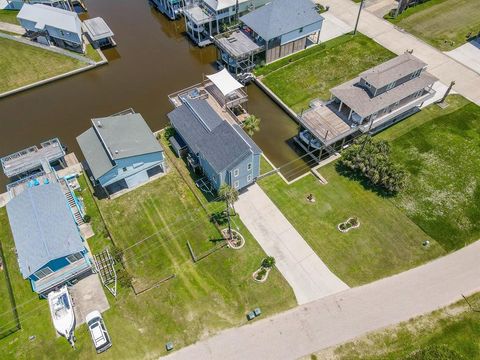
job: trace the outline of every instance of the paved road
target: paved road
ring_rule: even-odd
[[[347,285],[331,272],[327,267],[259,186],[256,184],[249,187],[247,191],[240,195],[235,207],[242,221],[246,226],[267,254],[275,257],[277,269],[281,272],[294,291],[298,303],[302,304],[348,289]]]
[[[322,349],[343,343],[368,332],[398,323],[445,306],[461,299],[461,294],[467,295],[480,290],[480,241],[456,252],[422,266],[397,275],[363,286],[346,290],[342,292],[295,308],[287,312],[240,327],[224,331],[215,336],[173,353],[165,358],[178,360],[205,359],[253,359],[271,360],[296,359]]]
[[[413,54],[428,64],[428,71],[440,79],[441,82],[448,85],[452,80],[456,80],[455,90],[463,96],[480,105],[480,75],[452,58],[413,36],[394,27],[394,25],[378,17],[371,13],[367,10],[362,12],[359,24],[359,31],[372,38],[386,48],[397,54],[401,54],[407,50],[414,49]],[[357,15],[359,5],[350,0],[315,0],[325,5],[331,6],[329,12],[342,21],[348,24],[353,28]]]

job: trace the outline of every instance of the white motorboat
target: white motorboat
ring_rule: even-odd
[[[321,142],[317,139],[307,130],[304,130],[299,133],[299,137],[303,142],[309,146],[309,148],[320,149],[322,146]]]
[[[71,297],[66,286],[64,286],[57,291],[53,291],[48,294],[48,300],[54,327],[58,333],[66,338],[73,346],[74,338],[75,317]]]

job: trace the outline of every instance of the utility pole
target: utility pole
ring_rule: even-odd
[[[357,17],[354,30],[353,32],[354,36],[356,34],[359,21],[361,12],[363,8],[364,2],[366,0],[361,0]]]

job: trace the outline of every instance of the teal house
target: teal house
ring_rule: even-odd
[[[8,217],[13,236],[18,259],[18,264],[23,278],[29,280],[34,291],[43,296],[52,290],[87,274],[91,271],[91,263],[85,243],[80,233],[64,194],[59,183],[54,182],[36,186],[26,189],[11,200],[6,205]]]

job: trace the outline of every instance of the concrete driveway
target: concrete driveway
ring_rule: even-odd
[[[480,74],[480,39],[475,40],[477,41],[472,41],[465,44],[451,51],[445,53],[449,56],[461,63]]]
[[[276,266],[293,289],[298,303],[302,304],[348,289],[347,285],[332,273],[280,211],[256,183],[240,195],[235,207],[242,221],[268,255],[275,257],[276,261]]]
[[[242,359],[283,360],[297,359],[319,350],[344,343],[368,332],[398,323],[419,315],[430,312],[462,299],[462,294],[467,295],[480,290],[480,240],[456,252],[409,271],[321,299],[269,318],[263,319],[241,327],[230,329],[171,354],[167,359],[214,359],[240,360]]]

